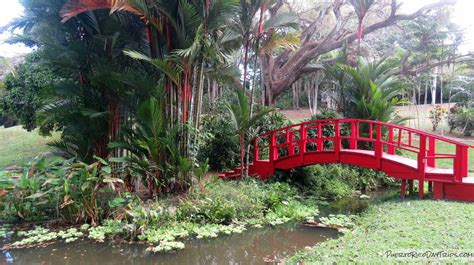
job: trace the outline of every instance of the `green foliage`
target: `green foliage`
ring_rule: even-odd
[[[438,128],[446,113],[446,111],[442,106],[438,105],[436,105],[434,109],[430,110],[429,115],[430,120],[431,118],[432,125],[432,129],[433,131],[437,131]]]
[[[305,200],[297,196],[297,190],[286,183],[264,183],[249,179],[237,182],[224,181],[216,178],[212,180],[208,180],[199,188],[195,188],[187,197],[183,197],[179,200],[158,199],[153,202],[144,203],[140,200],[130,200],[122,206],[124,214],[116,215],[114,219],[103,220],[99,226],[91,227],[86,224],[78,228],[71,228],[64,231],[53,231],[40,227],[27,232],[21,232],[21,236],[26,238],[25,241],[16,244],[27,247],[62,239],[71,242],[77,239],[86,237],[101,242],[109,238],[118,236],[132,240],[138,239],[150,244],[149,251],[156,252],[177,250],[183,247],[180,241],[192,236],[198,238],[209,238],[243,232],[248,226],[259,227],[265,224],[276,225],[292,220],[301,220],[317,215],[318,211],[313,201]],[[124,196],[126,200],[128,196]]]
[[[204,140],[199,150],[198,158],[202,161],[209,158],[210,169],[219,171],[237,166],[239,158],[239,145],[238,138],[235,134],[230,122],[229,114],[224,110],[222,105],[218,105],[218,107],[210,114],[203,116],[202,121],[202,126],[201,130],[210,136]]]
[[[304,193],[310,196],[327,198],[328,199],[338,199],[349,195],[355,190],[369,190],[374,189],[383,185],[391,183],[391,179],[384,174],[373,170],[345,165],[335,164],[317,165],[298,168],[294,170],[289,174],[281,174],[277,176],[277,179],[293,183]]]
[[[356,217],[357,216],[351,215],[347,215],[339,214],[335,215],[333,214],[328,215],[330,216],[325,217],[321,217],[320,220],[322,224],[332,227],[340,228],[344,227],[345,228],[350,228],[354,226],[355,225],[354,221]]]
[[[190,183],[189,174],[192,168],[191,160],[181,154],[179,144],[179,140],[182,134],[179,127],[169,128],[165,117],[163,104],[156,97],[151,97],[140,105],[136,118],[135,125],[131,128],[123,128],[123,140],[111,143],[108,147],[129,151],[131,155],[113,159],[112,160],[116,162],[123,162],[125,167],[129,169],[136,175],[142,177],[144,182],[148,186],[151,196],[154,192],[165,191],[180,191],[186,188]]]
[[[73,242],[84,235],[83,233],[79,231],[75,228],[70,228],[66,230],[56,231],[58,232],[51,231],[40,226],[36,226],[35,229],[27,231],[20,231],[16,234],[20,237],[24,238],[11,244],[13,245],[11,246],[18,247],[31,245],[32,246],[44,243],[49,241],[53,241],[63,239],[65,243]]]
[[[46,90],[47,86],[51,85],[58,77],[46,66],[40,63],[41,58],[38,52],[35,52],[30,54],[26,57],[25,62],[16,67],[16,74],[11,73],[4,79],[5,87],[5,92],[0,101],[0,108],[3,113],[11,115],[17,119],[22,124],[24,128],[30,131],[36,128],[36,114],[42,106],[41,94]]]
[[[89,228],[89,233],[88,237],[91,239],[101,242],[105,240],[106,236],[113,236],[124,233],[125,231],[124,224],[117,220],[113,220],[107,219],[109,220],[105,220],[103,225],[98,226]]]
[[[448,124],[450,128],[450,131],[457,129],[466,136],[470,136],[474,131],[474,107],[470,106],[460,106],[456,105],[455,107],[451,108],[446,118],[447,118]]]
[[[61,23],[60,10],[66,1],[24,1],[24,16],[15,20],[7,26],[7,30],[19,30],[24,34],[13,38],[11,42],[22,42],[29,46],[37,47],[34,63],[27,63],[19,67],[19,77],[11,82],[11,108],[28,128],[33,128],[37,124],[43,134],[49,134],[54,131],[61,131],[61,139],[50,144],[56,149],[58,154],[68,159],[75,157],[87,163],[92,163],[94,155],[104,158],[109,154],[107,147],[109,140],[117,134],[118,124],[120,115],[129,116],[135,111],[139,101],[153,92],[153,88],[159,76],[147,66],[137,62],[122,53],[124,49],[142,47],[143,37],[141,33],[144,28],[138,17],[126,15],[120,16],[111,16],[106,12],[90,12],[79,15],[66,23]],[[25,78],[20,78],[23,71]]]
[[[202,127],[201,131],[210,137],[205,138],[200,147],[198,157],[202,161],[208,158],[210,167],[211,169],[219,171],[236,167],[239,159],[239,140],[232,125],[230,115],[223,104],[218,103],[213,111],[209,114],[204,116],[202,120]],[[246,139],[252,138],[252,135],[258,134],[277,129],[285,126],[289,124],[289,120],[282,114],[278,112],[269,112],[258,120],[255,123],[251,132],[247,133]],[[257,109],[263,107],[257,106]]]
[[[2,215],[9,217],[14,216],[28,221],[35,220],[42,220],[53,217],[62,218],[69,222],[88,221],[94,224],[106,214],[107,205],[100,205],[98,200],[102,187],[107,186],[115,190],[115,185],[124,183],[119,179],[111,176],[111,168],[105,161],[100,159],[92,164],[86,164],[81,162],[69,161],[47,165],[43,158],[35,163],[19,177],[13,178],[6,174],[0,175],[0,189],[5,190],[6,194],[0,198],[3,207],[1,211]]]
[[[70,243],[86,236],[91,239],[102,242],[108,236],[117,235],[124,232],[123,224],[118,221],[110,220],[105,220],[104,225],[94,227],[90,227],[85,224],[79,229],[72,227],[62,230],[52,231],[41,226],[37,226],[33,229],[25,231],[21,230],[17,232],[17,237],[21,239],[10,244],[13,247],[31,247],[60,240],[64,240],[65,243]]]
[[[189,200],[183,202],[177,210],[177,220],[182,221],[198,223],[205,223],[228,224],[235,222],[244,222],[257,219],[271,221],[275,218],[282,218],[299,219],[315,213],[316,209],[300,201],[297,197],[297,190],[285,183],[273,183],[263,184],[252,180],[248,180],[237,182],[224,182],[220,180],[214,180],[204,185],[205,192],[195,190],[190,196]]]
[[[403,120],[396,120],[392,115],[395,110],[395,106],[409,102],[405,99],[400,97],[401,83],[393,73],[393,69],[396,67],[396,60],[382,60],[375,62],[359,62],[359,67],[353,67],[346,65],[338,66],[350,77],[351,81],[344,89],[350,92],[350,99],[347,106],[343,109],[346,117],[353,117],[362,119],[373,120],[396,123],[402,122]]]

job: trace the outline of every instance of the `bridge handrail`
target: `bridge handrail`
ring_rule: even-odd
[[[269,158],[270,162],[274,162],[280,159],[278,152],[278,148],[287,148],[288,153],[280,158],[289,157],[296,155],[294,147],[298,147],[298,154],[302,159],[304,154],[308,152],[306,148],[306,143],[317,143],[315,152],[334,152],[338,157],[340,152],[348,149],[342,147],[342,140],[349,140],[349,150],[358,150],[358,141],[374,143],[374,155],[379,166],[384,152],[392,155],[396,154],[396,149],[403,149],[417,154],[417,168],[420,175],[420,180],[424,178],[426,167],[431,167],[436,168],[436,159],[453,159],[453,173],[455,181],[462,181],[462,178],[468,176],[468,149],[474,147],[443,136],[400,125],[377,121],[348,118],[341,118],[339,119],[313,120],[290,125],[264,133],[254,138],[254,157],[255,161],[260,161],[259,148],[269,148]],[[442,154],[436,153],[436,141],[442,141],[455,145],[455,154]],[[334,125],[335,136],[325,137],[320,133],[324,125]],[[306,133],[308,129],[313,129],[313,126],[305,127],[309,124],[315,124],[318,131],[317,137],[308,139]],[[360,123],[365,123],[369,124],[369,132],[368,137],[360,136]],[[341,124],[345,124],[350,123],[351,127],[349,136],[341,136]],[[325,150],[323,146],[323,141],[333,141],[333,146],[332,150]],[[257,139],[269,136],[269,144],[260,145]],[[384,139],[382,135],[383,126],[388,128],[388,139]],[[418,144],[413,145],[413,134],[418,136]],[[408,144],[402,139],[406,131],[408,134]],[[277,139],[281,137],[285,137],[285,143],[278,143]],[[293,134],[298,132],[300,134],[299,139],[295,140]],[[394,130],[398,130],[398,136],[395,140]],[[388,151],[383,150],[385,145]],[[283,132],[280,136],[276,134]],[[298,128],[292,131],[290,131],[294,128]]]
[[[349,118],[339,118],[337,119],[313,120],[289,125],[281,128],[266,132],[262,134],[258,135],[258,137],[263,137],[271,135],[281,131],[285,131],[291,128],[313,123],[318,122],[337,122],[335,121],[344,122],[357,122],[377,124],[391,127],[408,131],[422,135],[442,141],[457,145],[468,147],[470,148],[474,148],[474,145],[467,144],[451,139],[447,137],[441,136],[428,132],[413,128],[404,126],[402,125],[383,122],[372,120],[368,120]],[[346,136],[350,138],[350,136]]]

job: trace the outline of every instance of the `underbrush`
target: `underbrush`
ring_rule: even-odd
[[[394,184],[395,180],[387,176],[382,172],[364,168],[340,164],[328,164],[326,165],[316,165],[298,168],[294,169],[289,172],[279,172],[274,180],[279,181],[283,181],[291,184],[299,188],[300,192],[306,196],[314,197],[332,200],[338,199],[349,195],[356,190],[363,190],[361,191],[373,190],[383,186],[389,186]]]
[[[211,238],[223,234],[242,233],[248,226],[259,227],[266,225],[275,225],[294,220],[300,220],[317,215],[317,208],[313,203],[302,198],[297,195],[297,189],[286,183],[264,183],[249,179],[235,182],[213,179],[205,181],[189,192],[187,195],[144,201],[127,193],[109,202],[111,210],[109,218],[102,221],[100,225],[94,227],[84,226],[80,228],[67,228],[63,231],[51,231],[42,227],[36,227],[33,233],[18,232],[22,239],[9,245],[11,247],[18,247],[42,244],[56,240],[71,242],[79,238],[88,238],[99,241],[115,238],[124,239],[131,241],[144,241],[150,245],[148,250],[154,252],[180,249],[184,247],[183,240],[190,237],[205,238]]]

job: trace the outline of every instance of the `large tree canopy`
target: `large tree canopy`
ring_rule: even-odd
[[[5,88],[5,92],[0,101],[0,107],[4,114],[12,115],[15,118],[22,124],[25,129],[30,130],[36,128],[36,114],[39,110],[42,104],[41,95],[41,91],[51,85],[57,76],[46,66],[39,63],[40,58],[38,54],[32,53],[26,57],[25,62],[19,65],[16,69],[14,74],[10,73],[4,80]]]
[[[317,3],[313,9],[301,11],[298,16],[301,28],[300,43],[296,49],[276,49],[271,51],[260,50],[258,55],[260,59],[266,94],[265,104],[273,104],[278,96],[286,90],[297,80],[305,74],[321,70],[321,64],[312,64],[313,60],[353,42],[358,38],[394,25],[401,21],[408,21],[428,14],[428,12],[454,3],[456,1],[442,1],[425,6],[410,14],[399,14],[400,4],[395,0],[388,3],[384,1],[378,1],[370,5],[359,6],[353,1],[352,5],[357,8],[357,15],[352,12],[351,4],[345,1],[338,0],[327,2]],[[270,20],[286,9],[297,11],[292,7],[296,5],[282,0],[274,2],[269,8],[268,19]],[[359,24],[363,23],[360,9],[364,7],[370,9],[365,11],[368,22],[363,28],[356,27],[356,17]],[[273,29],[269,29],[264,35],[269,36],[273,35]],[[305,12],[311,12],[309,17]],[[405,67],[404,71],[411,71]]]

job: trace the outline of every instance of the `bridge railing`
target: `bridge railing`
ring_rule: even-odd
[[[268,156],[268,160],[273,162],[283,158],[297,155],[303,157],[305,153],[320,152],[333,152],[337,154],[342,151],[353,150],[373,150],[375,158],[380,163],[384,153],[391,155],[400,154],[399,150],[404,150],[412,154],[407,157],[417,161],[417,168],[423,177],[427,167],[436,167],[438,159],[452,159],[454,181],[460,181],[468,175],[468,150],[470,146],[448,138],[404,126],[376,121],[355,119],[328,119],[303,122],[265,133],[255,138],[254,143],[254,160],[260,161],[263,149]],[[444,142],[455,146],[455,152],[451,154],[438,153],[435,146],[439,142]]]

